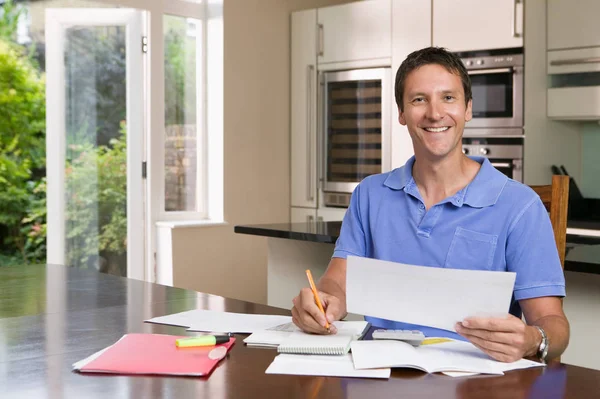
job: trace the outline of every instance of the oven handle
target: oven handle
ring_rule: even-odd
[[[513,72],[513,68],[508,67],[506,68],[485,69],[477,70],[469,70],[468,73],[470,75],[492,74],[503,73],[511,73]]]
[[[512,164],[511,163],[501,162],[491,162],[491,165],[495,167],[507,168],[511,168],[512,166]]]

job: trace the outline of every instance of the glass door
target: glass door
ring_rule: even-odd
[[[143,149],[143,83],[142,12],[130,9],[63,9],[46,9],[47,149],[47,262],[94,269],[110,273],[144,280],[144,205],[142,171]]]
[[[519,128],[523,126],[523,68],[519,66],[502,68],[470,70],[468,71],[472,87],[472,96],[473,118],[465,127],[492,128],[499,127],[504,128],[515,127]]]
[[[371,174],[376,174],[390,169],[390,155],[389,142],[390,116],[389,69],[384,68],[324,73],[324,158],[323,189],[325,193],[351,193],[360,181]]]

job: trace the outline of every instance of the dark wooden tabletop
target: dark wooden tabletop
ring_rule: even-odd
[[[453,378],[441,375],[429,375],[419,371],[394,369],[390,380],[380,380],[272,375],[264,374],[276,353],[273,349],[246,348],[241,335],[227,358],[206,378],[133,376],[83,375],[71,371],[71,364],[113,343],[126,333],[136,332],[187,335],[183,328],[143,323],[145,319],[197,308],[235,312],[271,314],[290,314],[286,310],[88,271],[54,265],[42,266],[0,267],[0,398],[7,398],[252,398],[379,398],[388,397],[483,398],[590,398],[600,396],[600,371],[565,365],[509,372],[504,376],[480,376],[468,378]]]

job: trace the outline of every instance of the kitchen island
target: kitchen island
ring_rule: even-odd
[[[306,285],[306,278],[304,272],[308,267],[318,279],[324,272],[333,252],[335,243],[339,235],[342,221],[325,222],[321,221],[315,221],[310,223],[282,223],[257,225],[235,226],[234,232],[267,237],[268,241],[268,279],[267,284],[269,305],[287,308],[291,308],[291,301],[290,292],[297,292]],[[600,275],[600,236],[572,234],[567,234],[567,244],[565,262],[565,271]],[[589,229],[589,225],[576,224],[567,231],[583,232],[594,231]]]

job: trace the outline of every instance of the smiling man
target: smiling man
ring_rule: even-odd
[[[441,48],[429,47],[410,54],[400,67],[396,75],[395,94],[399,112],[399,123],[406,125],[412,140],[415,154],[404,166],[387,173],[369,176],[355,189],[328,269],[317,285],[329,323],[345,317],[346,256],[353,255],[422,266],[516,272],[516,280],[510,313],[501,318],[469,318],[457,324],[455,333],[393,321],[366,317],[375,327],[395,329],[420,329],[428,336],[449,336],[468,340],[497,360],[508,362],[535,355],[543,360],[560,356],[566,348],[569,338],[569,324],[563,312],[560,298],[565,295],[564,278],[548,215],[538,195],[528,187],[507,177],[495,169],[486,158],[468,157],[462,153],[461,141],[465,124],[472,118],[472,100],[470,80],[465,67],[457,56]],[[293,300],[292,316],[296,325],[308,332],[325,333],[326,319],[315,304],[311,289],[305,288]]]

